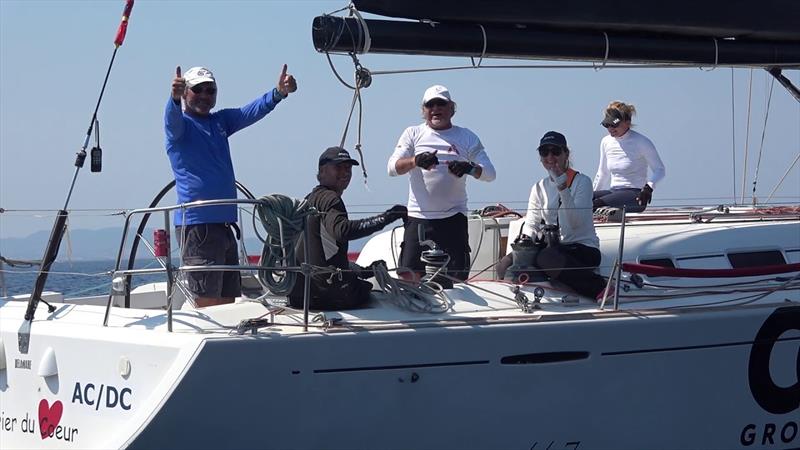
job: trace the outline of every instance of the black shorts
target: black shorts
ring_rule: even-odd
[[[468,221],[464,214],[458,213],[453,216],[442,219],[424,219],[409,217],[405,229],[398,266],[410,269],[420,273],[424,272],[424,264],[420,259],[422,252],[430,247],[419,247],[419,226],[424,227],[424,239],[436,242],[437,246],[448,254],[451,258],[447,268],[449,275],[462,280],[466,280],[469,274],[470,262],[470,249],[468,241]]]
[[[206,265],[239,265],[237,242],[230,224],[219,223],[176,226],[176,236],[181,249],[183,264],[195,266]],[[241,280],[239,271],[197,271],[184,273],[190,291],[196,296],[217,298],[228,297],[234,298],[241,295]]]

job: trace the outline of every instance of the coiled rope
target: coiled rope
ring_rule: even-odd
[[[399,307],[409,311],[415,312],[439,314],[444,313],[451,309],[453,302],[448,296],[442,286],[437,283],[430,281],[419,284],[391,277],[385,264],[379,264],[374,267],[375,277],[379,286],[383,292],[389,295],[389,299]]]
[[[305,227],[307,215],[316,214],[316,209],[310,206],[306,199],[300,200],[280,194],[271,194],[260,198],[259,203],[255,208],[254,222],[257,214],[267,234],[265,239],[256,231],[257,236],[264,244],[261,256],[261,265],[270,268],[258,270],[259,279],[276,295],[286,295],[292,290],[297,278],[297,272],[278,269],[296,266],[295,247]]]

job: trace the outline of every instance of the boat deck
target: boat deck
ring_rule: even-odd
[[[499,281],[479,281],[456,285],[444,291],[450,309],[442,313],[415,312],[402,308],[393,297],[383,292],[373,291],[373,299],[366,308],[340,311],[310,311],[308,329],[312,332],[328,332],[412,328],[427,326],[451,327],[549,320],[574,320],[619,315],[664,313],[676,309],[711,307],[722,308],[754,303],[760,304],[781,302],[786,296],[783,291],[793,286],[779,280],[762,280],[754,285],[733,289],[729,287],[705,288],[637,288],[630,284],[620,293],[618,310],[613,307],[614,300],[611,296],[602,307],[596,301],[581,297],[560,286],[545,282],[520,285]],[[286,335],[305,333],[303,311],[286,306],[286,297],[264,296],[257,299],[243,297],[231,304],[196,309],[186,304],[172,312],[172,332],[199,334],[205,337],[251,334]],[[46,321],[58,318],[60,325],[97,326],[104,320],[97,307],[107,296],[66,299],[61,303],[54,303],[56,311],[46,316],[42,307],[35,321]],[[107,327],[167,332],[169,317],[165,306],[150,308],[111,308]],[[136,306],[139,295],[150,304],[157,295],[166,304],[165,282],[139,287],[132,295],[131,303]],[[11,313],[10,308],[26,308],[26,297],[0,303],[10,317],[22,317]]]

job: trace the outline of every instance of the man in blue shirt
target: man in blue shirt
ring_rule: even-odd
[[[165,111],[166,149],[175,178],[178,202],[183,203],[201,200],[232,199],[237,197],[235,178],[228,141],[229,136],[263,118],[282,100],[298,88],[294,77],[287,73],[287,66],[283,65],[276,87],[243,107],[212,111],[216,103],[217,86],[213,73],[204,67],[193,67],[182,76],[178,66],[172,84],[172,92]],[[232,229],[237,229],[237,205],[219,205],[178,210],[175,215],[176,235],[182,247],[183,262],[188,265],[238,265],[237,244]],[[187,273],[189,288],[195,296],[195,305],[201,307],[233,302],[242,292],[239,272],[202,271]]]

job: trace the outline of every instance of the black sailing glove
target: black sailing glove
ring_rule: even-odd
[[[373,261],[369,266],[365,267],[359,266],[358,264],[351,262],[349,264],[349,268],[354,271],[357,277],[361,279],[366,279],[374,277],[375,273],[375,268],[380,265],[386,266],[386,262],[382,260]]]
[[[459,178],[466,174],[470,174],[470,176],[477,167],[474,163],[466,161],[450,161],[448,164],[449,171]]]
[[[645,185],[641,190],[637,198],[638,204],[641,206],[645,206],[651,202],[653,189],[649,185]]]
[[[414,158],[416,166],[426,170],[428,170],[439,163],[438,157],[436,156],[436,152],[422,152],[424,153],[417,154]]]
[[[407,216],[408,214],[407,207],[402,205],[395,205],[383,213],[386,218],[386,224],[390,223],[398,219],[402,219],[404,224],[407,220]]]

